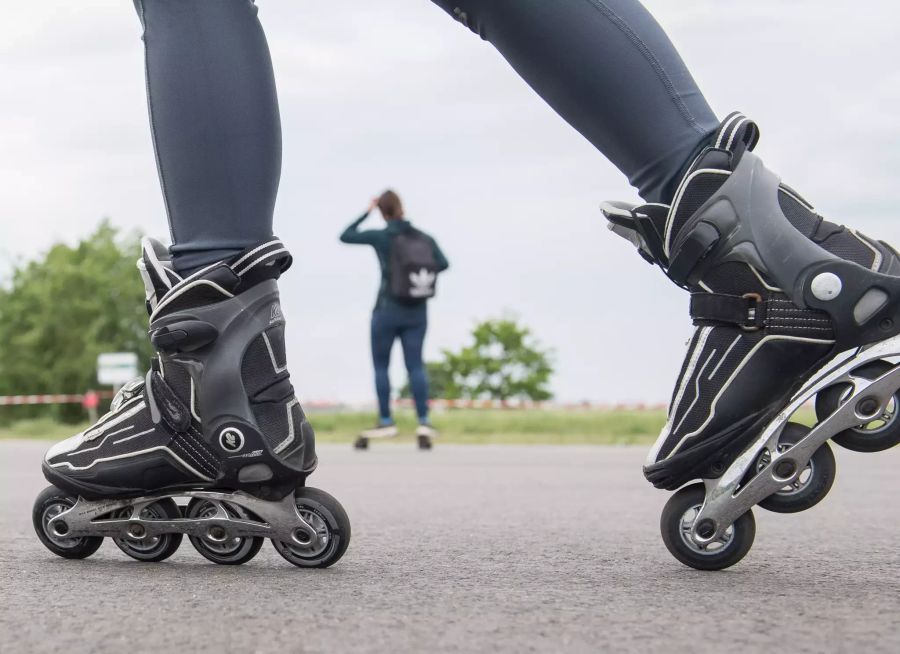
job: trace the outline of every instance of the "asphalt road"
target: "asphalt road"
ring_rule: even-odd
[[[669,556],[658,537],[657,521],[667,494],[650,487],[639,474],[644,451],[632,448],[440,447],[427,454],[394,444],[359,453],[337,445],[320,448],[321,467],[310,481],[342,500],[353,522],[353,541],[345,558],[331,570],[309,571],[292,568],[267,544],[257,558],[242,567],[218,567],[203,560],[187,542],[164,564],[142,564],[127,558],[109,541],[88,561],[65,561],[46,551],[33,534],[30,517],[34,497],[45,485],[38,466],[46,442],[0,442],[0,652],[253,652],[665,652],[898,652],[900,643],[900,448],[876,456],[838,452],[838,478],[827,500],[804,514],[778,515],[759,510],[756,546],[741,564],[723,573],[701,573],[684,567]]]

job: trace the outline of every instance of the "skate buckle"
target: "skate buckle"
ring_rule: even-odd
[[[744,299],[756,301],[747,307],[747,323],[740,325],[742,331],[751,332],[759,331],[762,327],[762,321],[760,308],[763,302],[761,295],[757,293],[746,293],[741,296]]]

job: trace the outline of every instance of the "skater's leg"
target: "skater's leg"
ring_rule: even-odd
[[[428,385],[427,374],[423,360],[423,346],[427,328],[427,314],[423,308],[421,312],[416,313],[400,333],[405,365],[408,373],[409,382],[415,403],[418,421],[422,424],[428,424]]]
[[[391,389],[389,375],[389,371],[391,352],[397,333],[397,327],[389,312],[383,309],[373,311],[371,323],[371,347],[374,370],[376,392],[379,408],[379,423],[385,425],[392,423],[390,396]]]
[[[719,124],[716,118],[670,40],[644,7],[634,0],[432,0],[495,47],[531,87],[628,177],[644,199],[651,202],[670,202],[681,172]]]
[[[257,8],[251,0],[182,1],[162,0],[134,0],[144,28],[147,91],[153,143],[173,242],[172,250],[176,270],[184,274],[223,259],[271,237],[273,214],[281,167],[281,132],[273,70],[265,37],[257,16]]]

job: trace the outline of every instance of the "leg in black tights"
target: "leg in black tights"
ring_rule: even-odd
[[[281,131],[273,69],[265,36],[257,17],[257,6],[250,0],[134,0],[144,28],[147,89],[152,135],[173,244],[174,265],[179,272],[187,273],[237,253],[272,236],[273,213],[281,169]]]
[[[719,126],[716,118],[668,37],[649,13],[637,0],[433,0],[436,4],[493,45],[528,84],[567,121],[615,165],[648,202],[669,202],[684,168]]]
[[[223,258],[269,237],[280,172],[281,143],[280,126],[271,61],[255,4],[249,0],[135,0],[144,28],[148,94],[153,138],[172,234],[175,266],[184,273]],[[512,66],[557,112],[613,162],[648,201],[668,202],[682,170],[717,127],[718,122],[665,33],[637,0],[631,0],[433,0],[496,47]]]

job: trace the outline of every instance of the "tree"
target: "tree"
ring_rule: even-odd
[[[537,401],[549,400],[552,395],[547,387],[553,370],[549,352],[540,348],[529,329],[510,319],[486,320],[476,325],[472,333],[473,343],[456,352],[443,350],[443,361],[427,363],[430,380],[430,396],[451,399],[497,399],[503,401],[516,398]],[[401,392],[401,396],[409,397],[408,384]]]
[[[153,352],[146,336],[147,322],[143,289],[134,265],[140,250],[136,236],[124,237],[105,220],[95,232],[73,247],[63,244],[54,245],[42,258],[14,267],[9,283],[0,290],[0,394],[79,393],[96,386],[96,360],[99,353],[113,351],[134,351],[145,364]],[[80,407],[68,406],[54,411],[58,417],[74,419],[82,416]]]

